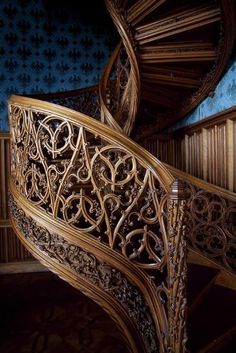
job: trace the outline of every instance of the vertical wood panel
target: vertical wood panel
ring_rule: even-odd
[[[24,247],[18,239],[9,225],[8,200],[8,180],[10,164],[9,147],[9,138],[8,134],[4,133],[0,133],[0,262],[4,263],[11,262],[21,261],[32,260],[32,256]]]
[[[223,114],[215,119],[210,123],[208,118],[207,123],[202,122],[195,124],[194,128],[187,128],[179,136],[175,131],[175,137],[166,141],[158,141],[152,153],[162,161],[173,166],[178,169],[216,185],[232,191],[236,192],[236,108],[228,120]],[[144,147],[150,150],[146,144],[144,142]]]
[[[234,191],[236,191],[236,121],[232,122],[234,123],[234,133],[233,131],[234,136],[233,141],[234,161]]]
[[[234,158],[235,160],[234,151],[233,141],[234,137],[234,125],[232,120],[227,119],[226,124],[226,131],[227,151],[227,169],[228,185],[228,189],[231,191],[233,191],[234,185]]]

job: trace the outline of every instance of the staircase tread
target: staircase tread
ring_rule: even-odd
[[[212,341],[220,336],[227,331],[232,327],[236,325],[236,294],[233,290],[216,285],[215,284],[211,290],[208,293],[203,301],[189,318],[188,323],[188,329],[191,334],[189,341],[189,346],[191,353],[194,353],[204,347]]]
[[[202,266],[197,265],[193,264],[189,264],[188,267],[188,275],[189,281],[187,285],[187,290],[188,306],[192,305],[191,304],[198,295],[205,287],[214,277],[217,274],[218,270],[213,268]]]

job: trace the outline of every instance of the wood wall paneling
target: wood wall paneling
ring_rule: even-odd
[[[198,178],[236,193],[236,106],[217,114],[210,118],[201,121],[183,129],[174,132],[169,140],[163,139],[158,136],[154,136],[144,139],[143,146],[160,159],[161,161]]]
[[[32,256],[25,248],[18,239],[14,233],[11,227],[9,219],[8,208],[8,180],[10,163],[9,148],[9,133],[0,133],[0,263],[9,263],[27,261],[33,260]]]

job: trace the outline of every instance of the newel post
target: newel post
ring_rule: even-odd
[[[186,331],[186,276],[187,272],[186,255],[187,248],[186,247],[186,242],[183,222],[184,220],[185,207],[184,186],[183,182],[177,179],[173,182],[171,191],[169,195],[168,206],[168,262],[169,284],[169,303],[168,307],[169,335],[169,342],[168,353],[185,353],[186,351],[185,345],[187,340]]]

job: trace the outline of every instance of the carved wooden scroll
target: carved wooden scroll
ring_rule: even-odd
[[[173,178],[166,168],[152,156],[124,136],[94,120],[71,110],[47,103],[20,97],[12,97],[10,102],[11,140],[11,176],[10,187],[12,198],[10,205],[13,225],[16,232],[25,245],[36,257],[64,279],[82,290],[105,308],[116,321],[127,340],[131,351],[138,353],[175,352],[171,336],[177,325],[180,338],[184,325],[183,307],[179,312],[176,306],[184,304],[184,290],[174,291],[184,285],[178,271],[184,271],[184,239],[182,241],[182,207],[178,200],[168,202]],[[174,305],[177,319],[173,319],[172,307]],[[183,247],[173,253],[173,247]]]

